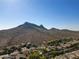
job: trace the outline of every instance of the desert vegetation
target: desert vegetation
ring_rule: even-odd
[[[77,40],[79,39],[75,40],[72,38],[65,38],[61,39],[51,40],[47,42],[43,41],[45,42],[39,46],[33,44],[29,42],[23,43],[19,45],[9,46],[11,47],[6,47],[6,48],[1,51],[3,52],[0,52],[0,55],[4,55],[8,54],[10,57],[13,53],[13,56],[15,54],[16,55],[21,54],[26,56],[26,58],[31,59],[53,59],[58,57],[62,55],[66,55],[64,54],[68,55],[66,54],[71,53],[70,55],[72,55],[72,52],[77,51],[79,50],[79,40]],[[72,58],[77,59],[79,58],[79,56],[77,56],[75,55],[76,53],[73,54],[76,56]],[[19,53],[14,53],[14,52],[18,52]],[[66,58],[68,57],[63,57]]]

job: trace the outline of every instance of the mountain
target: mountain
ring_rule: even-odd
[[[49,30],[49,33],[54,36],[56,36],[56,38],[61,38],[70,37],[76,39],[78,39],[79,37],[79,31],[74,31],[65,29],[61,30],[59,29],[53,28]]]
[[[42,43],[44,42],[42,41],[47,41],[56,39],[60,38],[71,37],[75,39],[78,39],[79,37],[79,32],[78,31],[64,30],[60,30],[55,28],[49,29],[46,28],[42,25],[38,26],[38,25],[27,22],[25,22],[25,23],[21,25],[14,28],[13,28],[6,30],[1,30],[0,33],[0,48],[4,48],[4,47],[13,45],[20,44],[26,42],[30,42],[34,44],[39,45]]]

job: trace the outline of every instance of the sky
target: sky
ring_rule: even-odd
[[[30,22],[38,25],[42,24],[43,25],[47,28],[49,29],[52,28],[64,29],[77,30],[79,31],[79,0],[0,0],[0,30],[5,29],[7,29],[15,27],[24,23],[25,22]]]

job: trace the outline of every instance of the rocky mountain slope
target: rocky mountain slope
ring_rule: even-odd
[[[19,44],[23,42],[32,42],[34,44],[40,45],[43,41],[47,41],[57,39],[68,37],[73,37],[71,38],[78,39],[79,37],[79,32],[77,31],[64,30],[54,29],[56,28],[48,29],[47,29],[42,25],[39,26],[31,23],[25,22],[25,23],[17,27],[6,30],[1,30],[0,33],[0,48],[2,48],[6,46],[14,45]]]

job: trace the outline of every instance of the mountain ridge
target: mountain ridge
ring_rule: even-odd
[[[43,26],[44,25],[38,25],[27,22],[25,22],[25,23],[21,25],[14,28],[9,29],[5,30],[1,30],[0,33],[0,48],[7,46],[21,44],[23,42],[32,42],[33,44],[40,45],[42,43],[44,42],[42,41],[47,41],[61,38],[70,37],[75,38],[73,39],[78,39],[79,37],[79,31],[64,30],[56,29],[57,28],[48,29]]]

